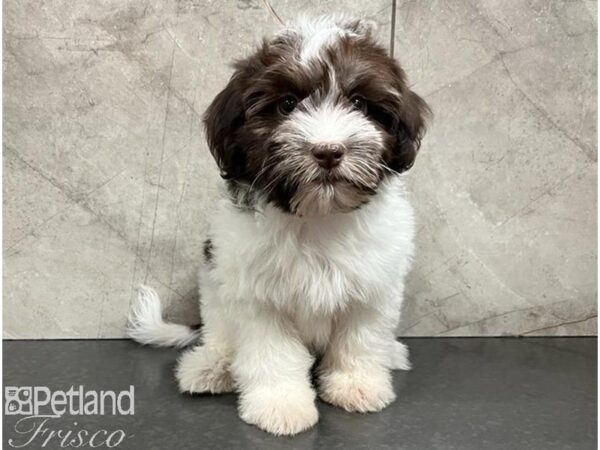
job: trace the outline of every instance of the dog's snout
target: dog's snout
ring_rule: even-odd
[[[317,144],[311,147],[311,152],[314,158],[321,167],[328,169],[332,169],[339,165],[345,153],[345,149],[343,145],[339,144],[331,144]]]

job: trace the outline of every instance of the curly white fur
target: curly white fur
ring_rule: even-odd
[[[215,251],[213,265],[202,268],[200,277],[203,344],[185,353],[180,359],[176,373],[181,391],[194,393],[240,392],[240,414],[243,419],[275,434],[294,434],[312,426],[318,418],[310,376],[315,354],[323,355],[319,371],[318,394],[326,401],[350,411],[363,412],[378,411],[394,400],[390,369],[410,370],[407,347],[396,341],[394,333],[399,319],[403,293],[403,282],[413,251],[413,214],[404,194],[401,177],[383,185],[371,203],[352,213],[303,218],[286,214],[269,205],[256,212],[235,208],[229,201],[222,202],[213,222],[212,239]],[[153,290],[143,287],[132,315],[129,335],[139,342],[156,345],[187,345],[197,337],[188,327],[163,322],[160,301]]]

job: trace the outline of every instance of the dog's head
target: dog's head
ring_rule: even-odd
[[[360,20],[337,19],[325,17],[297,23],[263,44],[255,54],[235,64],[235,72],[225,89],[218,94],[206,112],[205,122],[209,147],[231,189],[260,197],[288,212],[299,215],[326,214],[333,211],[348,212],[369,200],[385,178],[407,170],[412,166],[418,151],[429,109],[424,101],[408,88],[404,72],[397,63],[375,39],[370,25]]]

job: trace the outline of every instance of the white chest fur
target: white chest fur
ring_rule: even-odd
[[[286,214],[269,205],[259,212],[242,211],[228,202],[223,202],[213,222],[211,234],[215,248],[215,267],[213,275],[219,282],[221,295],[226,299],[245,302],[252,301],[264,302],[284,310],[307,314],[330,315],[352,302],[373,302],[389,294],[403,278],[408,269],[413,250],[413,212],[404,195],[401,180],[397,179],[382,186],[370,203],[351,213],[329,215],[324,217],[302,218]]]

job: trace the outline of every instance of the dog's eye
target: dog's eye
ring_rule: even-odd
[[[291,95],[286,95],[286,96],[279,100],[278,107],[279,110],[282,114],[287,115],[291,113],[296,107],[298,103],[298,102],[297,98]]]
[[[367,104],[366,100],[362,97],[358,96],[352,96],[350,100],[353,107],[355,109],[364,113],[366,112],[367,108]]]

